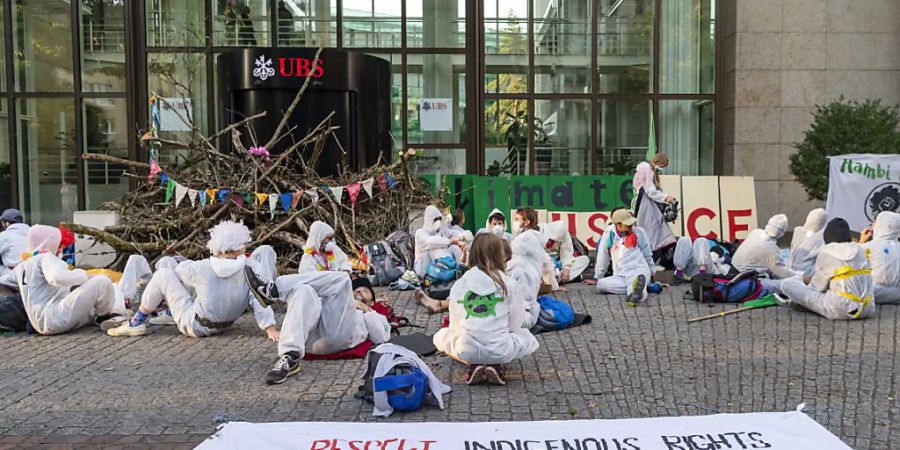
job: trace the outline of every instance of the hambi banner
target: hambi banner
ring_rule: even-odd
[[[694,450],[715,448],[789,450],[846,450],[850,448],[803,412],[725,414],[705,416],[576,421],[449,423],[302,423],[268,423],[258,424],[242,422],[227,423],[211,437],[199,445],[198,449],[226,449],[371,450]]]
[[[900,212],[900,154],[849,154],[830,157],[829,187],[827,201],[827,210],[829,218],[841,217],[845,219],[853,231],[860,231],[871,225],[878,212],[885,211]]]

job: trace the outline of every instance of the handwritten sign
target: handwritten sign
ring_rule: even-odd
[[[842,217],[848,222],[852,230],[859,231],[871,225],[878,212],[885,211],[900,212],[900,154],[849,154],[830,157],[829,187],[827,201],[827,210],[829,218]]]

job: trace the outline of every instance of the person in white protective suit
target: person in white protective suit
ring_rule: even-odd
[[[674,278],[675,283],[685,282],[697,274],[709,272],[719,275],[727,275],[731,270],[731,266],[725,262],[724,255],[710,250],[710,241],[702,236],[692,241],[687,235],[678,238],[674,252],[673,261],[675,267]]]
[[[540,234],[532,230],[528,230],[518,235],[513,241],[511,245],[512,256],[507,264],[506,272],[521,288],[526,300],[526,313],[525,328],[531,329],[537,322],[541,309],[537,300],[542,282],[542,275],[545,270],[545,264],[551,264],[544,249]]]
[[[675,201],[674,197],[665,193],[661,187],[659,174],[668,166],[669,161],[666,153],[658,153],[648,162],[642,162],[638,164],[633,178],[634,202],[633,208],[636,213],[638,224],[646,232],[652,250],[656,251],[675,244],[676,238],[668,224],[665,220],[659,208],[658,204],[670,204]]]
[[[595,271],[595,280],[586,280],[585,284],[596,284],[599,293],[625,295],[629,302],[638,303],[647,299],[647,287],[650,282],[655,266],[649,241],[644,230],[636,225],[636,219],[631,212],[623,208],[613,212],[610,224],[601,237],[598,247]],[[611,262],[613,273],[610,277],[604,277]]]
[[[900,241],[900,214],[888,211],[878,214],[871,230],[864,230],[859,241],[870,257],[874,287],[874,296],[876,304],[900,304]]]
[[[304,253],[299,264],[298,272],[333,271],[341,271],[350,272],[352,268],[349,258],[337,245],[333,238],[335,233],[332,227],[322,221],[315,221],[310,226],[308,236],[304,246]]]
[[[814,274],[816,258],[821,248],[824,244],[822,234],[827,221],[827,214],[825,210],[820,207],[811,211],[808,215],[805,224],[801,227],[796,227],[792,238],[788,266],[791,270],[798,272],[810,277]]]
[[[368,339],[377,345],[389,341],[391,327],[386,317],[365,306],[375,301],[371,285],[365,277],[352,280],[348,273],[340,271],[305,272],[300,274],[280,276],[273,284],[249,267],[245,271],[249,286],[259,305],[267,307],[277,302],[285,302],[287,307],[278,344],[278,359],[264,377],[267,384],[281,384],[300,370],[299,362],[305,354],[324,355],[340,352],[356,347]]]
[[[140,299],[144,289],[152,278],[153,271],[145,257],[141,255],[130,255],[123,270],[120,280],[115,284],[116,300],[116,307],[125,310],[134,302]],[[151,325],[176,325],[171,311],[164,302],[160,307],[148,320]],[[155,264],[155,270],[166,269],[175,270],[180,262],[187,260],[183,257],[163,256]]]
[[[573,238],[569,232],[567,224],[562,221],[555,221],[544,224],[540,224],[540,228],[546,243],[546,251],[556,263],[558,262],[559,271],[555,280],[549,280],[551,285],[558,283],[552,289],[557,290],[559,284],[565,284],[577,280],[590,264],[590,258],[586,255],[575,255],[573,242]]]
[[[541,292],[548,293],[559,289],[557,278],[559,272],[554,261],[550,255],[546,250],[547,236],[541,229],[538,218],[537,211],[530,207],[521,207],[516,212],[512,224],[513,236],[517,237],[522,234],[529,233],[534,233],[540,242],[544,253],[542,265],[543,271],[541,278]]]
[[[536,339],[524,325],[527,317],[526,302],[521,287],[505,273],[506,262],[503,240],[492,233],[483,233],[476,236],[472,244],[469,257],[470,268],[453,286],[449,295],[449,327],[440,330],[433,336],[433,342],[437,349],[468,365],[466,380],[468,384],[476,384],[485,381],[495,384],[505,384],[504,365],[533,353],[539,345]]]
[[[415,243],[414,270],[416,274],[420,279],[424,279],[426,271],[430,264],[434,261],[441,258],[452,257],[449,249],[451,245],[460,246],[460,240],[457,238],[448,238],[443,235],[442,231],[444,216],[438,208],[430,204],[425,210],[423,226],[415,232]]]
[[[777,244],[777,240],[783,236],[788,227],[788,218],[783,214],[779,214],[770,218],[765,229],[756,229],[750,232],[735,252],[730,263],[740,272],[755,270],[765,278],[761,279],[764,288],[769,292],[776,293],[780,292],[781,280],[798,276],[800,274],[788,268],[782,257],[781,251]]]
[[[506,217],[504,213],[495,207],[490,213],[485,223],[485,227],[478,230],[476,234],[485,233],[492,233],[509,243],[511,243],[513,239],[513,235],[506,231]]]
[[[458,209],[451,214],[451,220],[449,225],[442,229],[442,235],[451,240],[456,239],[461,245],[449,247],[449,252],[460,265],[465,264],[466,260],[465,243],[471,243],[474,237],[470,231],[464,229],[465,219],[464,210]]]
[[[784,280],[781,286],[782,295],[776,294],[780,304],[800,306],[832,320],[843,320],[862,319],[874,316],[876,312],[876,306],[873,300],[874,288],[869,260],[863,247],[851,241],[850,231],[846,221],[838,218],[829,222],[824,233],[825,245],[817,258],[815,273],[807,285],[798,277]]]
[[[28,232],[28,250],[23,256],[23,260],[14,271],[20,293],[31,325],[37,333],[45,335],[61,334],[91,324],[98,324],[105,330],[123,323],[126,319],[119,314],[114,313],[115,296],[113,282],[105,275],[88,276],[85,271],[78,269],[70,270],[67,264],[56,255],[60,250],[61,234],[58,228],[35,224]]]
[[[253,299],[245,279],[244,268],[248,266],[268,279],[273,279],[276,272],[275,264],[276,254],[270,246],[261,246],[254,251],[249,258],[245,256],[246,247],[252,241],[248,228],[241,223],[224,221],[211,228],[207,246],[213,256],[200,261],[182,261],[175,269],[161,268],[155,272],[143,292],[140,306],[130,321],[107,332],[110,336],[138,336],[148,334],[146,320],[159,307],[163,300],[167,302],[172,316],[179,331],[187,337],[204,337],[221,333],[228,329],[246,310],[251,304],[258,325],[272,342],[280,339],[272,309],[263,307]]]
[[[11,271],[20,263],[22,254],[25,253],[28,247],[27,235],[30,228],[27,224],[23,223],[24,219],[22,213],[16,209],[6,209],[0,216],[0,225],[4,229],[0,234],[0,267],[0,278]]]

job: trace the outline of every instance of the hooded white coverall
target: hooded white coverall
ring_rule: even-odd
[[[541,309],[537,299],[542,280],[542,276],[546,268],[547,264],[552,265],[541,241],[539,233],[533,230],[528,230],[516,237],[511,244],[512,256],[507,265],[507,274],[521,286],[526,303],[526,318],[524,326],[529,329],[536,324]]]
[[[0,265],[0,277],[11,271],[20,263],[22,254],[28,249],[27,235],[30,228],[29,225],[22,223],[13,223],[5,230],[0,233],[0,258],[2,258],[2,265]]]
[[[682,270],[686,277],[690,278],[698,274],[701,266],[705,266],[707,271],[719,275],[726,275],[730,270],[731,266],[715,254],[711,252],[709,241],[705,238],[699,237],[692,242],[689,237],[682,236],[677,241],[673,257],[673,261],[676,268]]]
[[[336,244],[333,240],[322,248],[322,241],[329,236],[334,237],[334,231],[332,227],[325,223],[320,221],[315,221],[310,225],[309,234],[304,246],[304,253],[299,264],[298,273],[322,271],[328,270],[333,271],[344,271],[348,272],[352,270],[352,266],[348,257]],[[330,257],[327,253],[331,253]]]
[[[817,259],[815,274],[807,287],[798,277],[785,280],[781,285],[782,292],[789,297],[793,303],[803,307],[832,320],[844,320],[868,318],[875,315],[876,307],[873,298],[874,289],[872,280],[870,264],[866,256],[866,252],[860,245],[853,243],[832,243],[824,246]]]
[[[355,347],[368,338],[376,345],[390,340],[390,326],[385,316],[373,311],[363,313],[357,309],[349,273],[338,271],[303,272],[302,274],[279,276],[276,282],[281,298],[287,303],[287,309],[282,326],[278,348],[279,356],[291,351],[299,353],[301,357],[307,353],[321,355],[336,353]]]
[[[64,333],[93,323],[96,317],[114,313],[115,295],[113,283],[108,277],[101,275],[90,277],[81,269],[69,270],[68,265],[54,254],[45,253],[33,256],[20,264],[14,269],[19,288],[29,319],[34,330],[43,335],[52,335]]]
[[[479,229],[475,234],[488,233],[492,233],[505,240],[510,244],[514,238],[512,234],[506,231],[505,227],[502,229],[494,229],[491,225],[490,221],[490,217],[498,214],[504,218],[505,225],[507,222],[505,214],[495,207],[489,214],[486,220],[484,228]]]
[[[815,269],[815,262],[819,252],[824,245],[823,233],[827,220],[827,214],[824,209],[819,208],[811,211],[808,215],[805,224],[801,227],[796,227],[792,238],[788,266],[791,270],[801,273],[805,276],[813,277]]]
[[[895,304],[900,303],[900,241],[900,214],[892,212],[879,212],[873,227],[873,240],[861,246],[869,253],[872,270],[872,276],[874,284],[874,295],[876,304]]]
[[[444,217],[440,210],[434,206],[430,205],[425,209],[423,226],[415,234],[415,242],[414,271],[420,279],[424,278],[426,270],[432,261],[444,257],[451,256],[449,249],[451,245],[450,240],[441,233]]]
[[[782,257],[776,240],[783,236],[788,224],[787,216],[780,214],[771,218],[765,228],[751,231],[732,257],[732,265],[740,272],[754,270],[763,275],[768,275],[771,279],[761,279],[763,287],[770,292],[780,292],[781,280],[798,276],[800,274],[789,269]]]
[[[250,292],[244,274],[244,267],[249,265],[263,279],[272,280],[276,272],[275,264],[276,256],[272,247],[265,245],[256,249],[249,258],[243,256],[233,259],[213,257],[199,261],[185,261],[180,263],[175,270],[164,268],[157,270],[143,292],[141,306],[146,310],[152,311],[157,309],[162,301],[166,300],[179,331],[188,337],[203,337],[221,333],[242,315],[249,303],[253,309],[258,326],[263,329],[276,324],[272,308],[263,308]],[[222,326],[208,327],[201,324],[201,318]]]
[[[637,165],[635,174],[633,178],[633,189],[636,202],[642,187],[645,197],[640,202],[640,206],[637,212],[637,224],[643,228],[653,251],[663,248],[676,242],[676,238],[670,227],[663,218],[662,213],[656,203],[664,203],[668,195],[656,185],[654,170],[649,162],[642,162]]]
[[[506,287],[506,296],[495,282],[478,268],[474,267],[470,269],[454,284],[448,297],[449,303],[450,326],[437,331],[432,340],[437,349],[462,360],[469,364],[506,364],[529,355],[539,348],[538,341],[524,325],[526,320],[525,298],[520,286],[510,277],[501,272],[502,279]]]
[[[460,241],[466,243],[466,245],[471,245],[472,240],[474,239],[473,234],[469,231],[464,229],[457,225],[449,225],[441,229],[441,234],[449,240],[455,238]],[[455,258],[458,264],[464,264],[464,253],[462,248],[458,246],[450,246],[448,249],[450,254]]]
[[[650,278],[656,266],[653,260],[651,247],[645,232],[641,227],[636,226],[632,228],[632,232],[637,235],[638,243],[636,247],[626,247],[623,238],[619,236],[614,225],[610,225],[604,232],[599,243],[595,268],[595,277],[598,281],[596,286],[599,293],[631,295],[635,279],[640,275],[644,275],[645,279],[641,300],[647,299],[647,287],[650,282]],[[604,277],[611,261],[614,275],[608,277]]]
[[[543,240],[546,244],[546,252],[560,263],[561,267],[560,271],[568,269],[570,282],[580,276],[590,264],[590,258],[586,255],[575,256],[573,242],[566,223],[562,221],[555,221],[540,225],[540,229],[543,236]],[[544,282],[551,285],[554,290],[558,289],[558,272],[556,277],[549,279],[545,279]]]

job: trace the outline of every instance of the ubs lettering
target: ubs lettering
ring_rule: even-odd
[[[324,61],[320,58],[318,61],[318,65],[313,72],[313,60],[306,58],[279,58],[280,75],[287,77],[291,77],[291,76],[304,78],[310,76],[314,78],[321,78],[324,74]]]

